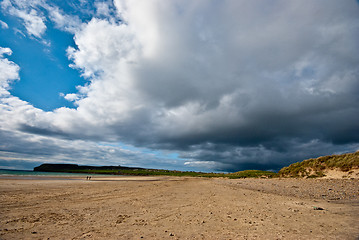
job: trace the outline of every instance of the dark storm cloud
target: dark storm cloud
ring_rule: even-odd
[[[344,153],[353,151],[357,144],[349,145],[339,145],[328,143],[324,143],[318,140],[306,141],[302,141],[298,139],[283,139],[277,142],[278,146],[282,144],[282,148],[272,148],[261,145],[252,147],[242,146],[244,147],[226,145],[210,144],[209,143],[196,146],[192,146],[191,151],[184,152],[180,157],[188,159],[189,163],[194,162],[197,166],[201,161],[205,164],[215,161],[216,163],[212,169],[219,171],[226,171],[231,172],[249,169],[269,170],[278,171],[283,167],[295,162],[301,161],[304,159],[313,158],[325,155],[330,151],[330,154]]]

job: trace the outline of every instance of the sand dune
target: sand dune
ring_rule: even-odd
[[[93,177],[90,182],[82,179],[70,180],[63,178],[38,180],[0,179],[0,213],[0,239],[356,239],[359,235],[359,183],[357,179],[334,180],[318,179],[246,179],[240,180],[162,177],[111,177],[99,178]]]

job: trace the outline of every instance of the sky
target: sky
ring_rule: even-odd
[[[73,163],[83,165],[112,165],[212,172],[230,172],[248,169],[277,170],[294,162],[325,155],[359,151],[359,2],[354,0],[252,0],[137,0],[89,0],[1,0],[0,5],[0,168],[13,169],[30,169],[43,163]]]

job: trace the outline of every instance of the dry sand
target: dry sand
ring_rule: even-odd
[[[322,179],[248,179],[239,180],[194,178],[157,177],[111,177],[105,178],[93,177],[91,181],[81,179],[69,180],[65,178],[47,178],[41,179],[0,179],[0,239],[359,239],[359,179],[334,180]]]

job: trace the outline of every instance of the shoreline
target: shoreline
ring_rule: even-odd
[[[73,174],[73,176],[67,175],[0,175],[0,180],[27,180],[32,181],[30,180],[37,181],[35,180],[43,181],[47,180],[60,181],[74,181],[72,180],[81,181],[91,182],[102,181],[151,181],[164,179],[168,178],[175,178],[177,177],[165,176],[139,176],[117,175],[95,174],[83,174],[82,176]],[[91,176],[91,180],[87,179],[88,176]],[[180,178],[185,178],[184,176]]]

